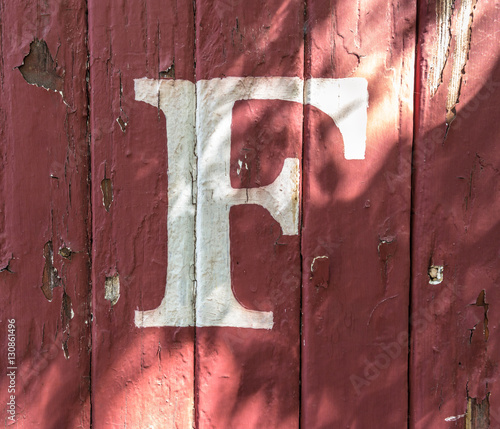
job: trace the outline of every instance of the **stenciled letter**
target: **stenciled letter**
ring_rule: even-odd
[[[265,208],[281,226],[284,235],[298,235],[300,166],[298,158],[288,158],[284,160],[280,173],[273,183],[262,187],[235,189],[230,186],[230,164],[232,110],[236,101],[256,99],[267,100],[280,100],[310,104],[322,110],[334,120],[344,139],[345,159],[364,159],[368,100],[367,83],[364,78],[332,79],[310,79],[305,82],[299,78],[287,77],[229,78],[202,80],[195,85],[189,81],[135,79],[136,99],[156,106],[165,113],[167,124],[168,174],[168,259],[166,291],[160,306],[154,310],[136,311],[135,322],[137,327],[166,326],[192,326],[196,322],[196,326],[222,326],[261,329],[271,329],[273,325],[273,313],[246,309],[238,302],[232,291],[230,265],[229,211],[232,206],[255,203]],[[196,283],[196,313],[194,313],[194,287]],[[196,201],[196,230],[194,225],[195,208],[192,201]]]
[[[135,100],[143,101],[162,110],[166,118],[168,169],[168,212],[167,216],[168,256],[167,276],[165,294],[159,307],[153,310],[135,311],[135,323],[137,327],[182,326],[194,326],[194,306],[195,222],[195,208],[193,197],[195,198],[196,159],[195,154],[195,122],[196,96],[194,83],[184,80],[160,80],[139,79],[135,81]]]

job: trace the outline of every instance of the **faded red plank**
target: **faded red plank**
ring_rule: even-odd
[[[305,107],[305,118],[302,252],[303,268],[302,426],[306,428],[366,428],[371,427],[404,428],[407,421],[407,352],[410,256],[409,251],[413,62],[416,2],[347,2],[307,1],[306,77],[330,79],[358,78],[352,81],[340,80],[341,89],[325,99],[324,106],[334,105],[339,100],[338,125],[346,116],[353,115],[354,121],[343,130],[316,104],[325,94],[320,80],[315,91],[310,92],[312,106]],[[363,84],[367,87],[369,99],[366,132],[366,151],[354,150],[364,138],[352,134],[365,128],[361,112],[363,104],[361,95],[355,97],[354,88],[362,95]]]
[[[173,208],[174,195],[168,195],[169,175],[177,167],[168,161],[173,155],[167,148],[166,122],[173,122],[157,104],[159,94],[154,83],[154,91],[137,91],[133,80],[146,78],[165,82],[193,81],[194,45],[193,5],[189,2],[163,1],[141,2],[90,2],[89,9],[92,118],[93,254],[93,301],[94,321],[93,344],[93,427],[106,428],[111,426],[191,428],[194,414],[193,404],[194,364],[194,327],[137,327],[135,312],[157,309],[165,293],[167,268],[176,264],[168,258],[170,247],[176,251],[174,239],[168,235],[167,217]],[[181,112],[185,108],[173,99],[168,104]],[[153,98],[153,106],[144,101],[146,95]]]
[[[291,164],[300,166],[302,154],[303,3],[299,1],[274,1],[196,2],[196,75],[198,87],[197,110],[198,195],[197,230],[197,299],[196,360],[197,428],[295,428],[299,424],[300,255],[298,189],[282,201],[286,204],[284,211],[290,220],[279,219],[274,204],[280,191],[271,189],[268,195],[252,200],[254,193],[274,182]],[[228,308],[217,287],[227,290],[236,307],[249,318],[272,312],[272,326],[242,327],[233,307]],[[210,113],[214,112],[227,112],[215,118],[220,140],[212,138]],[[214,91],[211,85],[225,86],[233,78],[240,78],[239,82]],[[218,241],[227,239],[229,247],[213,250]],[[272,77],[276,80],[254,80],[253,77]],[[289,192],[291,182],[286,182],[282,189]],[[211,269],[211,256],[219,268]],[[286,230],[287,226],[297,226],[296,232]],[[260,312],[249,317],[245,310]],[[224,204],[234,204],[227,212]],[[225,167],[229,171],[219,176]],[[289,80],[277,81],[280,76]],[[290,209],[296,203],[295,213]],[[211,236],[210,229],[218,231]]]
[[[500,201],[497,197],[498,169],[500,158],[498,150],[498,100],[500,82],[498,22],[500,17],[497,3],[492,1],[469,2],[464,0],[453,7],[447,1],[423,1],[420,8],[418,102],[414,162],[415,175],[414,186],[413,271],[412,306],[411,427],[416,428],[500,428],[500,388],[498,381],[499,344],[497,338],[499,322],[496,306],[500,299],[498,288],[498,254]]]
[[[90,221],[88,209],[88,171],[86,64],[86,6],[84,1],[72,0],[57,3],[1,1],[0,6],[0,215],[0,323],[1,327],[0,362],[2,373],[0,380],[1,418],[3,425],[21,428],[90,428],[90,337],[89,314],[90,294],[89,279]],[[15,326],[15,356],[9,356],[8,324]]]

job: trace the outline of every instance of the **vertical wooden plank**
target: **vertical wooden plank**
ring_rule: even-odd
[[[1,0],[0,5],[0,323],[1,328],[0,363],[2,374],[0,378],[1,417],[2,425],[19,428],[90,428],[90,347],[89,306],[90,302],[88,186],[87,98],[86,81],[86,3],[79,0],[51,2]]]
[[[176,268],[175,253],[186,254],[187,260],[183,278],[186,288],[193,288],[189,273],[194,255],[184,251],[170,226],[179,199],[169,190],[176,182],[177,165],[174,151],[170,146],[177,136],[167,137],[167,130],[177,122],[170,109],[189,114],[189,109],[174,96],[166,97],[165,92],[172,88],[192,87],[191,94],[194,100],[194,15],[192,2],[171,1],[118,2],[89,1],[92,158],[93,214],[93,304],[94,320],[93,343],[93,428],[132,427],[191,428],[193,423],[194,343],[194,327],[161,321],[155,325],[147,324],[145,312],[161,307],[166,288],[171,287],[171,270]],[[187,316],[193,318],[193,306],[188,301]],[[185,209],[192,207],[189,188],[189,201]]]
[[[196,352],[197,428],[293,428],[299,426],[300,257],[298,187],[302,154],[303,48],[303,3],[299,1],[222,1],[210,2],[199,0],[196,4],[197,152],[198,158]]]
[[[305,113],[303,216],[302,245],[303,271],[302,411],[302,426],[308,428],[347,427],[356,428],[379,427],[404,428],[407,423],[407,353],[410,257],[409,251],[413,73],[415,40],[415,1],[405,2],[360,0],[353,2],[307,1],[306,78],[318,79],[317,87],[311,83]],[[328,79],[340,79],[335,96],[325,97],[320,85]],[[338,111],[334,120],[315,106],[318,100]],[[365,101],[366,89],[370,100],[366,113]],[[352,118],[352,122],[343,125],[345,118]]]
[[[453,1],[421,1],[420,12],[418,82],[419,105],[416,114],[414,202],[413,252],[412,333],[413,338],[411,376],[411,428],[494,428],[500,426],[500,387],[498,383],[498,361],[500,352],[497,338],[499,322],[498,313],[495,309],[500,297],[498,289],[498,253],[500,201],[497,194],[499,156],[498,147],[498,98],[500,82],[498,22],[500,17],[497,1]]]

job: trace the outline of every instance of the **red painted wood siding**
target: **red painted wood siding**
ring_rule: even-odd
[[[500,427],[500,410],[498,378],[498,313],[494,310],[498,299],[498,224],[500,205],[497,196],[497,182],[499,161],[497,123],[500,74],[498,67],[498,3],[490,1],[476,2],[463,1],[452,10],[448,2],[422,2],[419,11],[419,75],[417,81],[416,137],[414,147],[414,206],[412,252],[412,344],[410,381],[411,393],[410,428],[493,428]]]
[[[229,212],[231,282],[235,297],[248,309],[274,312],[274,329],[244,329],[232,327],[199,327],[196,331],[196,422],[198,428],[233,427],[239,426],[284,428],[298,427],[300,407],[300,235],[286,235],[276,220],[260,205],[237,205]],[[235,77],[303,77],[303,5],[302,1],[258,0],[249,8],[246,1],[229,2],[221,0],[213,2],[196,1],[196,80]],[[255,188],[271,184],[281,171],[286,157],[302,158],[302,104],[275,100],[247,100],[236,103],[232,109],[230,185],[235,188]],[[204,103],[204,99],[198,97],[198,103]],[[242,169],[238,175],[239,160]]]
[[[328,116],[315,108],[307,108],[305,118],[302,252],[303,298],[302,375],[302,428],[384,427],[404,428],[407,420],[407,343],[410,266],[410,212],[412,120],[412,90],[415,37],[415,1],[396,6],[390,2],[307,2],[306,75],[317,78],[335,78],[354,77],[366,79],[369,98],[365,159],[347,159],[343,149],[348,142]]]
[[[0,316],[2,331],[0,343],[2,375],[0,379],[1,417],[4,427],[46,428],[90,427],[90,304],[91,300],[90,265],[91,222],[89,200],[90,191],[88,179],[89,163],[87,123],[88,119],[86,64],[87,60],[85,2],[76,0],[59,3],[1,1],[0,6],[0,91],[0,287],[1,293]],[[9,420],[12,401],[15,402],[15,423]],[[15,343],[15,356],[9,356],[9,343]]]
[[[498,86],[498,3],[492,0],[352,1],[244,0],[106,2],[70,0],[47,2],[0,0],[0,368],[1,416],[5,427],[32,428],[373,428],[500,428],[497,321],[498,204],[496,198],[499,155],[495,148]]]
[[[194,328],[169,327],[140,329],[134,325],[134,310],[151,310],[159,305],[164,294],[167,268],[167,212],[168,208],[167,179],[168,160],[165,115],[158,109],[135,99],[134,78],[158,79],[161,72],[171,69],[177,79],[194,80],[194,19],[192,3],[188,2],[89,2],[89,24],[92,178],[93,237],[92,268],[94,326],[92,337],[93,428],[124,427],[191,427],[193,423],[194,379]],[[107,278],[109,284],[115,281],[115,291],[105,294]]]

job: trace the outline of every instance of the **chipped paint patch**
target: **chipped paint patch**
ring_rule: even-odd
[[[121,116],[116,119],[116,122],[119,124],[121,131],[125,133],[128,125],[128,121],[124,120]]]
[[[175,63],[172,63],[167,69],[159,72],[159,79],[175,79]]]
[[[12,253],[11,256],[6,260],[2,260],[0,266],[0,273],[5,271],[9,273],[13,273],[13,271],[11,269],[10,264],[14,257]]]
[[[484,309],[483,330],[485,341],[488,341],[489,337],[488,318],[488,313],[489,305],[486,301],[486,294],[485,290],[482,290],[479,294],[475,304],[476,306],[485,308]]]
[[[65,291],[62,298],[61,313],[61,318],[63,329],[62,349],[64,353],[65,358],[68,359],[70,358],[68,344],[70,337],[70,322],[74,317],[74,312],[72,306],[72,302],[70,297]]]
[[[51,55],[48,47],[46,43],[43,39],[34,39],[30,45],[30,52],[25,56],[22,64],[18,68],[26,82],[39,87],[56,92],[63,96],[64,80],[57,72],[56,64]]]
[[[310,278],[313,282],[314,286],[317,288],[321,287],[325,289],[328,287],[330,277],[329,272],[330,268],[329,257],[325,255],[326,256],[315,256],[311,264],[311,273]]]
[[[444,267],[442,266],[437,266],[431,265],[428,270],[429,282],[429,284],[435,285],[439,284],[443,281],[444,275]]]
[[[238,175],[240,175],[243,169],[243,168],[248,171],[248,164],[246,161],[247,157],[246,153],[244,159],[245,160],[238,160],[237,176]]]
[[[489,393],[483,400],[479,400],[475,398],[468,397],[467,407],[467,411],[465,417],[465,429],[486,429],[490,427],[490,414]]]
[[[105,282],[105,299],[109,301],[113,307],[118,301],[120,297],[120,287],[119,274],[115,274],[114,276],[110,277],[106,277]]]
[[[42,284],[41,288],[44,295],[49,302],[52,301],[53,295],[53,288],[60,286],[60,279],[58,275],[57,269],[53,266],[54,261],[53,256],[53,246],[51,241],[49,241],[44,245],[43,255],[45,262],[43,270],[42,279]]]
[[[110,207],[113,201],[113,187],[111,179],[106,178],[101,181],[101,185],[100,185],[103,196],[103,205],[106,211],[109,212]]]

